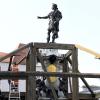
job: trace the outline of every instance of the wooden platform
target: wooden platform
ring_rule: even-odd
[[[99,96],[100,98],[100,93],[96,93],[95,96],[95,98],[92,97],[91,94],[80,93],[79,95],[79,99],[82,100],[98,100]],[[62,97],[58,98],[58,100],[72,100],[72,94],[70,92],[68,95],[68,98],[62,98],[64,97],[60,98]],[[2,92],[2,95],[4,95],[6,99],[4,100],[7,100],[9,96],[9,92]],[[20,100],[25,100],[25,95],[26,93],[25,92],[21,92],[20,95],[22,99]],[[49,99],[51,98],[41,97],[37,100],[51,100]]]

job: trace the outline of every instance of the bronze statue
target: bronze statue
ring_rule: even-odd
[[[52,11],[46,16],[42,17],[38,16],[38,19],[45,19],[49,18],[49,22],[48,33],[47,32],[48,36],[47,39],[47,43],[51,42],[50,41],[50,34],[52,31],[52,43],[54,43],[56,38],[58,38],[59,26],[59,22],[62,18],[62,14],[61,13],[58,9],[57,4],[55,4],[53,3],[52,7]]]

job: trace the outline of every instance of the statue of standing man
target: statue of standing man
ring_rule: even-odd
[[[58,38],[59,26],[59,22],[62,18],[62,14],[58,9],[57,4],[54,4],[53,2],[52,7],[52,11],[46,16],[42,17],[38,16],[38,19],[45,19],[49,18],[49,22],[48,31],[47,36],[48,34],[47,39],[47,43],[51,42],[50,41],[50,33],[52,33],[52,43],[54,43],[56,38]]]

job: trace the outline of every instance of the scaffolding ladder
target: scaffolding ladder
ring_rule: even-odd
[[[22,100],[20,98],[20,94],[18,86],[15,85],[13,81],[11,81],[9,87],[9,100]]]

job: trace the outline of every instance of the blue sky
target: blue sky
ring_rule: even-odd
[[[100,23],[100,0],[0,0],[0,32],[1,36],[0,43],[0,52],[10,52],[15,49],[18,45],[20,43],[39,42],[46,42],[48,22],[48,19],[44,20],[43,19],[41,20],[37,19],[37,16],[44,16],[48,14],[51,10],[51,7],[52,3],[57,3],[59,9],[62,13],[63,17],[60,23],[59,39],[56,40],[57,43],[76,44],[76,43],[92,49],[97,52],[100,53],[100,45],[99,47],[100,39],[100,27],[99,29]],[[80,67],[81,72],[82,71],[84,71],[92,69],[91,73],[92,72],[95,71],[93,70],[100,72],[98,69],[100,66],[100,60],[96,60],[93,56],[89,54],[79,50],[79,65],[83,67]]]

